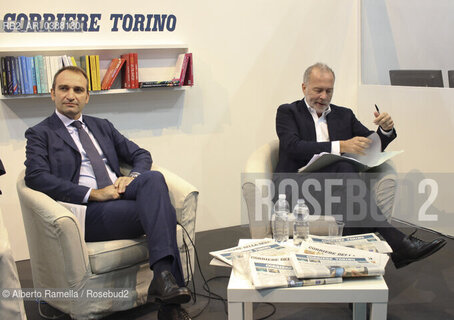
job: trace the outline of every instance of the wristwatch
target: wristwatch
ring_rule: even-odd
[[[140,173],[136,172],[130,172],[129,177],[130,177],[134,179],[140,175]]]

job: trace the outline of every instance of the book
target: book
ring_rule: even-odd
[[[130,68],[129,66],[130,78],[130,88],[138,88],[138,69],[137,58],[137,54],[133,53],[129,53],[129,62]]]
[[[76,60],[75,60],[74,56],[72,56],[70,57],[71,61],[71,62],[73,66],[77,66]]]
[[[139,88],[139,75],[138,58],[138,53],[134,52],[133,54],[134,62],[135,79],[134,86],[135,88]]]
[[[44,60],[44,58],[42,55],[38,55],[37,58],[37,65],[39,69],[40,84],[41,88],[40,93],[45,93],[50,92],[50,90],[48,86],[47,72],[46,67]]]
[[[100,68],[99,55],[95,55],[95,63],[96,81],[96,86],[97,90],[101,90],[101,85]]]
[[[46,69],[47,78],[47,82],[48,92],[51,92],[52,86],[53,76],[51,73],[51,62],[50,64],[51,57],[49,56],[44,56],[44,62]]]
[[[100,90],[100,85],[98,88],[98,83],[100,75],[99,74],[99,64],[97,64],[96,55],[90,55],[89,58],[89,62],[91,78],[92,90],[95,91]],[[99,55],[98,58],[99,60]]]
[[[178,56],[172,81],[179,81],[180,86],[187,85],[193,86],[192,61],[192,53],[184,53],[186,54],[181,54]]]
[[[325,167],[340,160],[347,161],[355,165],[359,171],[366,171],[372,168],[380,165],[404,151],[395,151],[381,152],[381,140],[377,133],[373,132],[368,138],[372,140],[372,142],[366,152],[365,156],[350,154],[338,155],[324,152],[319,154],[314,155],[307,165],[299,169],[298,172],[316,172]]]
[[[24,77],[25,73],[22,69],[22,64],[21,60],[24,58],[20,57],[13,57],[12,64],[13,69],[15,73],[17,85],[17,90],[18,94],[26,94],[25,81]]]
[[[110,89],[125,62],[125,59],[119,58],[113,58],[104,76],[101,84],[101,88],[102,90],[106,90]]]
[[[91,82],[90,69],[89,64],[90,66],[89,60],[89,56],[87,55],[80,57],[80,65],[82,69],[86,72],[88,80],[88,90],[91,91],[92,89]]]
[[[29,62],[30,66],[31,82],[32,86],[32,90],[33,94],[37,94],[38,93],[37,84],[36,69],[34,61],[34,57],[28,57]]]
[[[41,94],[42,93],[41,80],[39,65],[39,58],[38,56],[34,56],[33,59],[34,69],[35,71],[34,78],[35,76],[37,94]]]
[[[192,53],[186,53],[187,57],[188,56],[186,73],[185,80],[184,78],[185,82],[183,85],[193,86],[194,82],[193,75],[193,57]]]
[[[6,57],[2,57],[0,58],[1,64],[1,83],[2,95],[7,95],[7,86],[6,67]]]
[[[171,81],[151,81],[139,82],[139,88],[143,88],[160,87],[170,87],[179,86],[179,81],[173,81],[169,80]]]
[[[32,63],[31,65],[32,58],[30,57],[25,57],[26,65],[26,76],[27,90],[27,94],[32,94],[34,93],[33,80],[33,76]]]
[[[125,60],[125,67],[123,68],[122,77],[122,88],[126,88],[127,89],[131,88],[131,82],[130,63],[130,58],[129,54],[124,54],[120,56],[122,57],[121,58]]]
[[[12,69],[12,64],[14,63],[13,58],[15,57],[10,56],[6,56],[8,57],[5,57],[6,70],[7,84],[7,90],[8,95],[12,95],[13,93],[13,88],[12,73],[14,72]]]

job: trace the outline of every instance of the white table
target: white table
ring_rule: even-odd
[[[385,320],[387,312],[388,292],[388,288],[382,276],[350,279],[344,279],[344,283],[296,288],[280,288],[256,290],[248,280],[243,278],[232,270],[227,290],[228,306],[228,316],[229,320],[252,320],[252,302],[258,302],[281,303],[353,303],[353,320],[366,319],[366,303],[372,303],[370,318],[372,320]]]

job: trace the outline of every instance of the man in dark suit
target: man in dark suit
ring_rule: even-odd
[[[26,149],[26,168],[25,183],[31,188],[45,193],[56,200],[86,205],[85,241],[103,241],[117,239],[134,238],[146,233],[148,239],[150,268],[155,272],[149,290],[149,298],[161,302],[157,319],[190,319],[188,313],[179,305],[190,300],[189,290],[185,287],[178,248],[176,241],[176,217],[175,210],[171,204],[166,183],[161,173],[154,171],[150,171],[152,160],[149,152],[141,148],[118,132],[108,120],[82,115],[82,111],[89,100],[88,79],[84,71],[77,67],[64,67],[55,74],[51,95],[57,110],[49,117],[26,131],[27,144]],[[132,166],[131,174],[123,177],[120,171],[120,162],[124,162]]]
[[[314,155],[324,152],[339,154],[345,153],[364,154],[371,142],[368,136],[373,132],[368,129],[358,120],[350,109],[330,104],[334,90],[335,74],[326,64],[318,63],[311,66],[305,72],[302,87],[304,99],[288,104],[281,105],[278,109],[276,119],[276,129],[279,139],[279,159],[275,172],[279,178],[275,178],[278,183],[288,176],[282,173],[296,173],[298,169],[306,165]],[[428,243],[416,238],[412,235],[406,236],[387,222],[377,207],[372,210],[378,213],[378,218],[372,218],[370,212],[365,213],[365,218],[356,222],[346,219],[346,233],[351,234],[363,232],[379,232],[393,249],[392,259],[396,267],[399,268],[426,257],[441,249],[446,243],[444,239],[437,239]],[[359,175],[355,166],[345,161],[339,161],[321,169],[322,177],[348,179],[360,179]],[[380,113],[376,110],[374,122],[378,127],[377,132],[380,138],[383,150],[396,136],[393,119],[386,113]],[[345,206],[338,206],[338,212],[346,218],[351,214],[345,210]],[[308,177],[303,175],[292,175],[299,185]],[[345,186],[338,188],[344,190],[342,202],[346,203],[348,196]],[[367,189],[364,199],[371,199]],[[352,216],[362,214],[356,211]],[[358,206],[354,206],[352,210],[358,210]]]

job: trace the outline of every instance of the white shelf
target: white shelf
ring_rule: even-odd
[[[138,52],[139,81],[146,81],[171,79],[172,77],[177,58],[179,54],[188,52],[188,46],[184,44],[173,43],[171,44],[131,45],[79,46],[31,47],[0,47],[0,56],[22,56],[49,55],[67,55],[74,56],[78,60],[80,56],[87,55],[99,55],[100,59],[100,74],[102,79],[106,71],[111,60],[120,56],[125,53],[134,52]],[[90,91],[90,95],[128,94],[153,91],[158,90],[184,90],[184,87],[153,87],[155,88],[133,89],[115,89],[99,91]],[[51,94],[38,94],[34,95],[0,95],[0,100],[25,99],[48,98]]]
[[[172,87],[156,87],[148,88],[126,89],[115,89],[96,91],[90,91],[90,96],[99,96],[117,94],[134,94],[153,91],[159,91],[163,90],[170,91],[181,91],[185,90],[187,86],[176,86]],[[4,96],[0,95],[0,100],[12,100],[29,99],[50,98],[50,93],[45,94],[21,95],[10,95]]]

